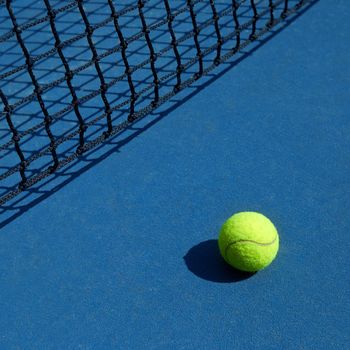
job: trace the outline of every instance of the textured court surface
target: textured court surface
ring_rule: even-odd
[[[122,139],[113,140],[64,172],[63,179],[50,181],[27,197],[3,207],[0,218],[0,349],[341,349],[346,349],[350,341],[348,240],[350,203],[349,196],[350,147],[349,90],[350,76],[348,43],[350,38],[349,11],[346,0],[334,2],[320,1],[280,33],[221,74],[210,76],[203,89],[194,87],[191,95],[175,97],[172,105],[165,106],[153,114],[152,124],[140,123]],[[249,277],[235,273],[224,265],[219,257],[215,239],[220,226],[229,215],[239,210],[255,210],[263,212],[273,220],[280,232],[281,248],[278,258],[269,269]]]

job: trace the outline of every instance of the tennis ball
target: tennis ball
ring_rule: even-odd
[[[266,267],[273,261],[277,254],[279,247],[279,238],[277,230],[271,221],[262,214],[254,212],[242,212],[234,215],[227,220],[222,227],[219,236],[218,242],[220,251],[222,256],[226,262],[235,268],[243,271],[252,272],[258,271]]]

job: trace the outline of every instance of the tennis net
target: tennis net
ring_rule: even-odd
[[[0,43],[2,58],[0,69],[0,206],[20,193],[61,169],[147,115],[153,110],[205,76],[269,32],[281,26],[301,10],[311,5],[316,0],[143,0],[135,1],[95,0],[76,0],[72,1],[44,0],[37,2],[9,0],[0,0]]]

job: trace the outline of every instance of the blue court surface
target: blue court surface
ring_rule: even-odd
[[[0,350],[93,349],[318,349],[349,349],[350,340],[349,259],[350,201],[350,21],[348,0],[322,1],[311,2],[286,22],[252,44],[133,124],[0,206]],[[252,275],[241,273],[227,266],[218,253],[217,238],[222,223],[236,211],[261,211],[274,222],[280,234],[280,250],[276,260],[266,269]],[[29,75],[19,71],[8,77],[3,73],[25,64],[22,50],[14,37],[5,38],[12,25],[4,1],[0,1],[0,87],[13,105],[34,91]],[[85,35],[84,40],[75,42],[63,53],[70,58],[72,69],[86,63],[86,68],[73,79],[80,97],[95,91],[100,84],[94,66],[89,65],[92,53]],[[60,85],[46,91],[44,97],[49,112],[62,118],[52,124],[53,135],[68,135],[77,124],[74,113],[58,114],[72,100],[63,79]],[[47,21],[22,31],[23,39],[32,55],[42,55],[53,42],[51,29]],[[77,9],[69,8],[65,13],[57,14],[58,31],[64,41],[87,30]],[[16,0],[12,4],[19,26],[46,15],[44,1]],[[35,64],[35,75],[43,85],[66,74],[57,54]],[[44,118],[37,103],[28,101],[13,117],[21,131],[32,128]],[[154,98],[154,89],[146,90],[153,81],[151,61],[134,73],[136,90],[145,90],[144,106]],[[50,142],[43,126],[23,141],[25,158],[40,151]],[[108,11],[107,0],[85,0],[84,7],[92,24],[103,22]],[[79,110],[86,121],[93,120],[104,109],[100,95],[89,99]],[[94,31],[94,41],[108,51],[115,45],[113,24]],[[125,100],[130,87],[125,77],[107,91],[112,106]],[[128,38],[139,32],[142,25],[137,14],[130,12],[120,18]],[[149,57],[148,46],[140,39],[127,47],[132,65],[137,65],[139,56]],[[169,34],[163,25],[150,33],[157,53],[169,44]],[[118,76],[113,53],[121,60],[120,52],[113,52],[101,64],[108,83]],[[0,170],[2,175],[18,163],[14,150],[1,153]],[[173,52],[168,51],[154,63],[166,75],[176,63]],[[157,20],[164,1],[151,1],[143,10],[149,23]],[[25,174],[34,176],[51,163],[51,155],[47,154],[28,167]],[[17,172],[0,182],[1,197],[14,190],[20,177]],[[212,15],[208,1],[196,3],[198,23],[203,23]],[[79,134],[56,148],[60,156],[73,155]],[[179,14],[177,35],[182,36],[192,24],[188,11]],[[192,37],[180,45],[184,59],[196,56],[196,47]],[[2,114],[0,121],[0,144],[14,145]],[[106,125],[106,119],[100,119],[86,131],[86,140],[92,140]],[[131,106],[124,104],[113,112],[113,122],[125,119]],[[203,44],[218,40],[212,25],[211,32],[202,31],[197,39]],[[248,2],[243,0],[240,16],[252,17]],[[220,21],[224,31],[233,24],[228,12]],[[216,1],[217,11],[225,11],[228,1]],[[70,1],[49,1],[56,9]],[[198,62],[184,74],[193,75],[198,69]],[[186,2],[175,0],[171,5],[180,8]],[[214,50],[206,59],[205,64],[215,58]],[[121,1],[125,8],[137,2]],[[159,91],[165,91],[168,81],[164,81]]]

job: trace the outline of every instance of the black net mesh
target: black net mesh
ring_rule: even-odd
[[[228,1],[200,0],[150,0],[128,1],[104,0],[75,0],[71,1],[41,0],[29,5],[20,0],[0,0],[0,17],[2,22],[0,36],[1,57],[0,78],[0,182],[1,188],[0,205],[81,156],[114,135],[125,129],[180,92],[194,83],[268,32],[281,25],[301,9],[310,5],[312,0],[232,0]]]

